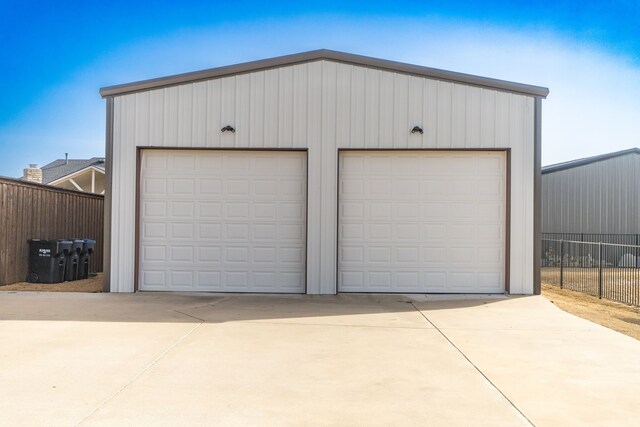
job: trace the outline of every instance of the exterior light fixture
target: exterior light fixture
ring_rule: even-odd
[[[221,133],[222,131],[223,133],[229,131],[232,133],[235,133],[235,129],[232,126],[228,125],[221,129]]]
[[[419,134],[423,134],[423,130],[422,128],[418,126],[414,126],[412,130],[411,131],[412,134],[419,133]]]

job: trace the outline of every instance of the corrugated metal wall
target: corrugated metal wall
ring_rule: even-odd
[[[585,165],[543,174],[542,179],[542,231],[549,233],[602,233],[631,234],[640,233],[640,154],[629,154],[624,156],[612,158]]]
[[[0,285],[5,285],[25,281],[28,273],[28,240],[33,238],[48,239],[90,238],[97,241],[96,250],[91,260],[90,271],[95,272],[102,272],[102,259],[104,196],[83,193],[27,183],[10,179],[0,178]]]
[[[317,61],[297,65],[163,88],[114,97],[113,197],[111,283],[113,291],[131,292],[133,288],[135,215],[136,147],[259,148],[309,148],[307,283],[309,293],[336,293],[337,161],[339,148],[489,149],[494,148],[511,148],[511,293],[531,293],[533,289],[533,205],[534,101],[532,97],[329,61]],[[424,134],[411,134],[410,129],[416,125],[424,126]],[[219,132],[224,125],[235,126],[235,134]]]

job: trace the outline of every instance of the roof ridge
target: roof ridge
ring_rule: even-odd
[[[622,156],[632,154],[636,154],[640,155],[640,148],[635,147],[614,152],[591,156],[558,163],[542,167],[542,173],[554,172],[571,168],[581,166]]]
[[[225,66],[128,83],[100,88],[101,97],[109,97],[158,88],[246,73],[321,60],[326,60],[414,75],[476,86],[489,88],[539,97],[546,97],[549,92],[548,88],[450,71],[394,61],[364,56],[326,49],[319,49],[311,51]]]

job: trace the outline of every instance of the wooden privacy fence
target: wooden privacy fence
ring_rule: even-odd
[[[103,240],[104,196],[73,191],[7,178],[0,177],[0,286],[25,281],[28,273],[28,239],[57,239],[88,238],[96,240],[96,247],[91,259],[90,272],[102,272],[103,258]]]

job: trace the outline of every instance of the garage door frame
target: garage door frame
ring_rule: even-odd
[[[139,292],[140,256],[141,210],[141,175],[143,151],[150,151],[154,150],[163,151],[238,151],[261,152],[303,152],[305,159],[305,232],[304,265],[304,287],[303,294],[307,294],[308,278],[308,233],[309,211],[308,207],[309,203],[309,153],[307,148],[242,148],[232,147],[228,148],[222,147],[166,147],[151,146],[147,147],[136,147],[136,172],[135,195],[135,226],[134,285],[134,292]],[[228,291],[218,291],[217,293],[236,293]]]
[[[339,239],[340,221],[340,157],[343,152],[395,152],[399,153],[406,152],[489,152],[504,153],[505,157],[505,251],[504,282],[505,286],[504,293],[510,294],[510,275],[511,205],[511,148],[466,148],[462,149],[452,148],[443,149],[433,148],[377,148],[371,149],[363,148],[339,148],[337,151],[337,171],[336,202],[337,207],[336,212],[336,276],[336,294],[341,293],[340,289],[339,272],[339,259],[340,243]],[[388,293],[392,294],[398,292],[362,292],[363,294],[380,293]]]

